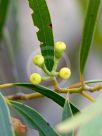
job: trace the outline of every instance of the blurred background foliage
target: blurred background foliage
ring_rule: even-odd
[[[39,42],[36,35],[36,27],[33,27],[33,22],[31,16],[31,11],[28,5],[28,1],[16,0],[8,0],[8,4],[7,13],[5,20],[5,22],[2,33],[2,36],[0,40],[0,83],[13,82],[28,82],[28,80],[30,73],[39,70],[32,63],[32,56],[40,52],[39,46]],[[62,87],[79,81],[79,50],[82,33],[83,24],[87,8],[88,0],[65,0],[61,1],[57,0],[46,0],[49,8],[53,24],[54,37],[55,41],[60,41],[58,40],[64,41],[67,45],[67,49],[59,65],[64,67],[66,64],[70,67],[72,71],[72,75],[71,79],[67,82],[60,82]],[[86,68],[85,75],[86,80],[89,79],[102,79],[102,71],[101,73],[102,62],[101,58],[102,58],[102,17],[101,15],[102,11],[102,6],[97,23],[93,45],[89,56],[88,63]],[[30,101],[26,102],[34,107],[48,119],[51,124],[54,124],[60,120],[61,116],[61,108],[46,98],[42,99]],[[78,95],[73,95],[71,98],[73,102],[81,108],[89,102],[84,100]],[[22,89],[15,88],[5,90],[5,94],[22,93],[27,91]],[[0,11],[0,20],[2,20],[2,14]],[[94,96],[95,98],[100,93],[95,93]],[[54,110],[54,113],[51,112]],[[1,35],[1,28],[0,33]],[[1,5],[1,0],[0,3]]]

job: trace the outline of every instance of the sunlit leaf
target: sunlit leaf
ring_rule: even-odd
[[[78,136],[101,136],[102,134],[102,113],[101,115],[95,118],[86,124],[84,126],[80,127],[80,129],[78,133]]]
[[[96,100],[97,101],[93,103],[87,107],[83,110],[82,109],[81,113],[76,114],[73,118],[67,120],[57,126],[58,131],[61,132],[65,133],[69,132],[74,129],[82,126],[83,125],[87,124],[89,122],[93,119],[97,118],[98,116],[102,115],[102,108],[100,108],[102,104],[102,96]]]
[[[38,40],[40,41],[40,46],[43,57],[44,55],[45,60],[45,64],[48,70],[51,71],[53,66],[54,60],[54,44],[53,35],[52,28],[52,24],[48,8],[45,0],[27,0],[29,1],[29,5],[30,7],[33,11],[32,17],[33,19],[34,25],[39,29],[37,33]]]

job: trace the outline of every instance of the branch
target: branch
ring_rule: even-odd
[[[59,87],[56,80],[54,78],[53,83],[54,87],[56,92],[59,93],[78,93],[82,95],[88,99],[92,101],[94,101],[94,99],[89,95],[82,91],[86,91],[93,92],[98,91],[102,89],[102,86],[100,85],[94,87],[90,87],[86,85],[85,85],[83,89],[83,87],[75,88],[69,87],[71,88],[59,88]],[[39,93],[33,93],[31,94],[17,95],[6,96],[7,99],[14,100],[25,100],[38,98],[43,97],[43,95]],[[8,83],[10,84],[6,84],[0,85],[0,88],[6,88],[11,87],[16,85],[12,83]],[[79,83],[76,84],[72,86],[78,86],[81,84]]]
[[[15,85],[12,83],[6,83],[8,84],[4,84],[0,85],[0,89],[9,88],[9,87],[13,87]]]
[[[85,86],[87,87],[85,87],[86,91],[92,92],[99,91],[102,89],[102,85],[98,85],[94,87]]]
[[[44,97],[42,94],[38,93],[32,93],[30,94],[18,94],[7,96],[6,97],[7,99],[12,100],[29,100],[39,98]]]
[[[95,99],[86,93],[85,92],[81,92],[80,94],[92,102],[95,102]]]

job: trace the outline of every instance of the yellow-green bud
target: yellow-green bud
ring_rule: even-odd
[[[44,57],[41,55],[36,55],[33,59],[34,64],[40,67],[44,64]]]
[[[42,79],[40,75],[41,74],[35,73],[34,73],[30,75],[30,80],[32,84],[37,85],[41,83]]]
[[[63,42],[59,41],[55,43],[55,54],[56,58],[60,58],[62,55],[66,48],[66,44]]]
[[[69,68],[66,67],[62,68],[59,72],[59,74],[60,78],[65,79],[66,80],[67,78],[68,80],[71,75],[71,70]]]

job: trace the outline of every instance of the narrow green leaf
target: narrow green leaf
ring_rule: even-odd
[[[81,46],[80,55],[80,70],[81,74],[83,74],[87,58],[89,53],[89,49],[90,49],[93,36],[94,32],[94,30],[95,26],[98,13],[98,11],[100,3],[101,0],[89,0],[89,4],[86,17],[84,28],[83,33]]]
[[[8,107],[2,94],[0,92],[0,136],[14,136],[14,132],[12,127],[10,113]]]
[[[101,136],[102,134],[102,113],[101,116],[99,116],[95,118],[86,124],[82,127],[80,127],[80,129],[78,133],[78,136]]]
[[[97,20],[97,24],[95,32],[94,39],[95,45],[99,45],[97,47],[97,49],[102,49],[100,47],[102,44],[102,36],[101,25],[100,21],[101,23],[101,16],[98,22]],[[83,18],[86,12],[86,10],[88,3],[89,0],[78,0],[78,1],[81,11],[80,11],[82,15]]]
[[[73,116],[73,115],[69,101],[66,99],[64,106],[62,118],[62,122],[63,121]],[[61,134],[61,136],[74,136],[73,130],[72,132],[64,134]]]
[[[70,105],[71,104],[67,101],[69,100],[66,100],[64,106],[62,118],[63,121],[67,119],[68,118],[73,116],[72,113]]]
[[[11,101],[10,104],[14,109],[15,107],[15,111],[16,109],[20,114],[20,116],[21,114],[25,122],[28,126],[28,127],[32,128],[36,129],[35,128],[43,134],[43,136],[58,136],[57,132],[55,132],[55,131],[45,120],[37,111],[28,106],[18,102]]]
[[[87,84],[92,84],[97,83],[101,83],[102,81],[101,79],[98,79],[94,80],[88,80],[84,81],[86,85]]]
[[[100,80],[90,80],[84,82],[87,84],[99,83],[102,82],[101,78]]]
[[[67,120],[57,126],[58,131],[64,133],[70,132],[72,130],[82,126],[83,125],[87,124],[89,122],[93,119],[101,115],[102,115],[102,108],[100,108],[102,104],[102,96],[96,100],[97,101],[93,103],[87,107],[83,110],[82,109],[81,113],[79,113],[74,116],[73,117],[73,118]]]
[[[45,136],[40,132],[39,132],[39,136]]]
[[[45,96],[51,99],[58,104],[63,107],[65,102],[65,98],[61,96],[57,93],[45,87],[41,86],[36,86],[32,84],[28,83],[15,83],[14,86],[18,86],[27,88],[40,93]],[[74,114],[78,112],[79,112],[78,108],[77,108],[72,104],[71,103],[71,107],[73,114]]]
[[[48,70],[51,71],[54,63],[54,42],[52,28],[52,24],[48,8],[45,0],[27,0],[29,1],[29,5],[32,10],[33,10],[33,14],[32,15],[33,21],[35,25],[39,29],[37,33],[38,40],[40,41],[40,46],[43,57],[44,55],[45,60],[45,64]]]
[[[83,15],[86,9],[88,2],[88,0],[78,0],[78,2],[81,8],[82,14]]]
[[[8,9],[9,1],[10,0],[0,0],[0,40],[2,37],[2,33],[5,22]]]

